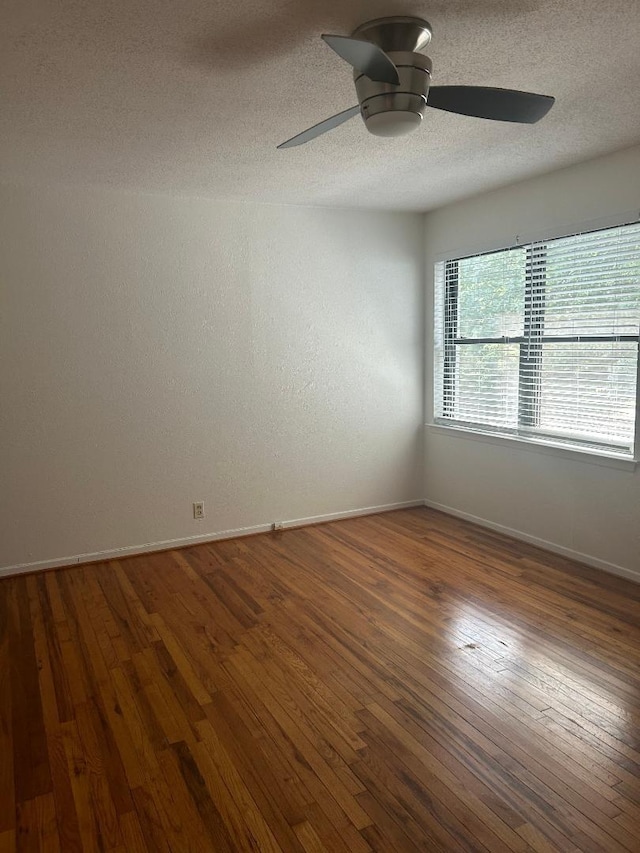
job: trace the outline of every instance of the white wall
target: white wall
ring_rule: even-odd
[[[596,464],[574,454],[559,455],[505,441],[494,443],[459,437],[427,426],[425,440],[425,494],[427,502],[515,533],[603,567],[640,578],[640,470],[623,470]],[[427,335],[427,421],[431,420],[433,392],[433,263],[439,256],[512,245],[517,234],[523,239],[560,234],[581,223],[606,224],[606,220],[627,215],[637,219],[640,209],[640,146],[460,202],[426,215]]]
[[[423,273],[422,218],[416,215],[239,204],[86,190],[42,191],[5,187],[0,190],[0,567],[7,568],[223,531],[413,500],[422,497],[420,468],[423,410]],[[205,501],[206,519],[192,520],[192,501]]]

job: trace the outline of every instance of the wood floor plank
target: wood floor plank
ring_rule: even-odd
[[[60,853],[61,849],[55,805],[53,794],[49,793],[20,804],[18,811],[16,838],[16,847],[17,853],[26,853],[30,851],[37,853]]]
[[[286,698],[270,683],[255,660],[248,654],[239,651],[233,658],[248,678],[252,680],[258,691],[258,696],[282,730],[286,732],[287,746],[295,757],[303,777],[312,788],[312,792],[319,791],[319,795],[341,824],[343,814],[357,829],[369,824],[368,817],[358,804],[354,796],[333,769],[331,759],[316,741],[311,725],[301,724],[296,714],[287,709],[288,703]],[[323,787],[327,795],[323,796]]]
[[[306,853],[331,853],[328,849],[322,842],[315,831],[313,825],[308,821],[303,821],[294,827],[295,832],[305,852]]]
[[[266,853],[277,853],[281,848],[261,813],[239,771],[209,721],[204,721],[197,726],[202,739],[192,747],[195,760],[215,800],[220,803],[221,814],[237,849],[250,849],[254,847]]]
[[[9,580],[9,589],[12,594],[9,601],[9,634],[8,657],[2,664],[10,669],[10,689],[12,705],[12,730],[15,795],[16,803],[23,803],[50,792],[52,787],[35,648],[26,580]]]
[[[120,816],[120,825],[123,837],[123,841],[122,850],[126,853],[151,853],[149,845],[150,839],[145,839],[141,826],[136,813],[132,812]]]
[[[52,658],[61,648],[58,639],[58,628],[64,623],[55,621],[50,625],[51,631],[44,629],[51,612],[42,596],[42,587],[39,582],[43,580],[43,576],[34,576],[27,578],[27,588],[30,594],[30,600],[35,651],[39,667],[39,679],[50,769],[52,779],[53,799],[61,849],[73,853],[81,850],[78,819],[69,776],[69,771],[64,742],[64,725],[74,718],[75,713],[70,694],[61,702],[61,693],[55,689],[55,677],[51,664]],[[51,632],[55,632],[57,646],[51,642]],[[63,667],[62,655],[57,665]],[[65,689],[69,688],[64,674]]]
[[[213,728],[231,757],[243,780],[282,847],[288,847],[293,840],[291,827],[305,820],[307,806],[314,802],[313,797],[286,758],[282,753],[279,743],[250,728],[251,722],[247,719],[245,697],[235,693],[229,697],[218,693],[206,711]]]
[[[37,592],[37,599],[39,603],[41,624],[45,634],[44,640],[51,670],[51,677],[56,699],[57,717],[60,722],[65,722],[73,719],[73,704],[67,676],[63,661],[59,635],[54,618],[52,606],[44,575],[27,579],[35,581]],[[33,592],[31,595],[32,607],[35,602]]]
[[[640,587],[432,510],[417,508],[27,576],[0,579],[0,851],[149,853],[267,851],[271,853],[413,853],[640,853]]]
[[[155,799],[150,789],[152,785],[148,784],[147,788],[137,788],[132,791],[132,798],[135,804],[135,815],[147,847],[154,853],[170,853],[168,834],[165,830],[164,824],[159,815]],[[129,840],[131,831],[128,827],[128,814],[121,818],[124,838]]]
[[[0,853],[15,853],[16,849],[16,840],[15,829],[0,831]]]
[[[85,754],[75,720],[64,724],[63,729],[63,740],[70,784],[78,826],[78,840],[83,851],[101,851],[106,846],[103,842],[100,830],[100,819],[98,809],[94,807],[92,800],[91,781],[89,777],[88,758]]]
[[[83,847],[79,821],[74,793],[70,776],[71,771],[68,761],[63,730],[59,729],[52,733],[48,733],[48,742],[50,763],[52,776],[54,802],[62,853],[82,853]]]
[[[186,686],[193,696],[196,703],[200,706],[208,705],[211,701],[211,694],[206,690],[186,653],[173,633],[159,614],[152,614],[152,619],[161,640],[177,671],[180,675]]]
[[[434,756],[388,712],[379,704],[371,704],[362,715],[368,720],[367,735],[370,739],[374,736],[378,745],[391,746],[394,756],[422,782],[431,795],[464,821],[470,821],[474,824],[470,834],[491,851],[520,849],[515,831],[502,819],[506,806],[498,812],[490,809],[474,791],[469,783],[464,784],[464,773],[456,767],[456,773],[452,772]],[[516,828],[521,821],[515,822]]]
[[[387,853],[391,845],[393,850],[401,850],[407,853],[421,853],[422,849],[423,839],[418,843],[413,841],[403,825],[403,820],[399,820],[395,817],[392,810],[386,801],[387,797],[377,798],[368,789],[358,796],[359,802],[371,818],[371,825],[362,830],[363,835],[374,851],[378,853]]]
[[[216,804],[213,798],[218,791],[209,788],[193,755],[185,742],[180,742],[172,745],[171,750],[164,753],[163,757],[167,758],[167,767],[172,766],[168,756],[173,756],[186,787],[201,819],[205,830],[210,839],[215,839],[217,849],[224,853],[234,853],[235,845],[229,828],[222,817],[223,802]],[[177,790],[172,784],[172,791]]]
[[[14,842],[15,816],[15,806],[16,801],[14,777],[14,747],[12,715],[11,672],[9,663],[11,652],[9,634],[9,595],[14,585],[7,582],[0,584],[0,757],[0,801],[3,805],[0,809],[0,838],[7,847]]]

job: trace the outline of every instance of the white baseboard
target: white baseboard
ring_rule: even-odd
[[[283,521],[283,528],[293,528],[423,505],[501,533],[596,568],[640,583],[640,572],[588,555],[512,528],[431,500],[416,499],[408,501],[355,509]],[[0,577],[118,558],[145,554],[150,552],[175,549],[222,539],[237,538],[270,531],[273,524],[269,522],[252,526],[219,531],[198,535],[129,546],[65,557],[0,567]]]
[[[175,549],[222,539],[236,538],[270,531],[274,525],[270,522],[252,526],[207,533],[201,535],[165,540],[139,545],[126,546],[102,551],[8,566],[0,567],[0,577],[7,576],[124,557],[139,555],[150,552]],[[355,509],[309,517],[283,521],[283,528],[300,527],[353,517],[369,515],[399,509],[424,505],[422,498],[408,501]]]
[[[626,567],[618,565],[540,538],[519,530],[505,526],[437,502],[425,499],[423,505],[462,519],[539,547],[543,549],[583,563],[591,567],[640,583],[640,573]]]

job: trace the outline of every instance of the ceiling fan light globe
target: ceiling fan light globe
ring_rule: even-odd
[[[381,137],[393,138],[406,135],[412,132],[421,124],[422,118],[422,114],[411,111],[397,110],[380,112],[370,116],[365,120],[367,130],[374,135]]]

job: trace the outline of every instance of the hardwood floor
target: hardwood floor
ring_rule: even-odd
[[[0,581],[0,851],[256,851],[521,851],[640,851],[640,587],[427,509],[415,509]]]

